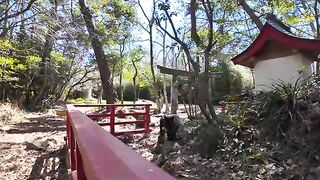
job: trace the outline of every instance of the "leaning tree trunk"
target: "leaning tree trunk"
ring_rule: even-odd
[[[95,55],[98,66],[99,71],[103,90],[106,97],[107,103],[112,104],[115,102],[115,95],[113,90],[113,86],[110,77],[111,79],[111,74],[109,64],[105,56],[105,55],[102,43],[101,44],[100,38],[94,26],[93,22],[93,18],[91,13],[88,7],[86,7],[84,0],[79,0],[79,2],[80,10],[82,14],[89,34],[91,42]]]
[[[257,26],[259,30],[262,30],[263,26],[263,24],[259,18],[250,7],[246,2],[245,0],[238,0],[238,1],[240,5],[244,10],[250,17],[252,20]]]

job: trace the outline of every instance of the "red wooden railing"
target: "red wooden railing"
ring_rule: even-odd
[[[74,107],[81,108],[97,108],[101,109],[103,108],[108,109],[108,112],[101,113],[89,113],[85,114],[90,118],[92,119],[103,118],[108,118],[109,122],[105,123],[97,123],[101,126],[110,126],[110,133],[115,136],[121,135],[127,133],[135,134],[140,133],[149,133],[150,131],[149,127],[150,121],[150,108],[151,104],[108,104],[104,105],[98,104],[99,105],[89,104],[76,104],[78,105],[73,105]],[[118,125],[125,125],[127,124],[144,124],[144,129],[138,129],[129,131],[121,132],[115,132],[115,126]],[[120,115],[123,116],[132,116],[134,117],[143,116],[143,120],[128,121],[120,122],[115,122],[116,118],[114,118]],[[141,112],[135,112],[125,113],[117,108],[121,108],[122,107],[133,108],[141,110],[145,110]]]
[[[79,110],[73,105],[67,105],[67,143],[72,174],[72,180],[88,180],[117,179],[125,180],[127,179],[160,180],[175,179],[159,168],[136,153],[123,143],[111,134],[105,130]]]

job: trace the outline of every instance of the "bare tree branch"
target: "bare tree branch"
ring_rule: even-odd
[[[13,18],[28,11],[34,3],[36,0],[30,0],[30,1],[25,9],[22,10],[12,14],[6,16],[2,18],[0,18],[0,24],[3,20],[4,21],[8,19]]]
[[[238,0],[238,1],[240,5],[244,10],[251,18],[252,20],[257,26],[259,30],[262,30],[263,26],[263,24],[259,18],[250,7],[246,2],[245,0]]]

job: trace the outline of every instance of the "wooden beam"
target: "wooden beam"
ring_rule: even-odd
[[[158,65],[157,66],[157,67],[160,71],[160,73],[172,75],[177,76],[192,76],[195,74],[192,72],[186,71],[173,69],[165,67]]]
[[[175,76],[192,76],[190,77],[194,76],[194,72],[192,72],[180,70],[169,68],[158,65],[157,66],[157,67],[160,71],[160,73],[165,74],[167,74]],[[223,73],[221,72],[217,72],[213,73],[210,73],[209,76],[211,78],[213,78],[222,76]]]

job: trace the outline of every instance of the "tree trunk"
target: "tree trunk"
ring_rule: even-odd
[[[152,77],[153,83],[153,88],[155,96],[156,103],[157,105],[161,104],[158,102],[160,101],[157,87],[156,86],[156,81],[154,69],[154,62],[153,45],[153,34],[152,36],[153,30],[153,22],[149,22],[149,35],[150,39],[149,43],[150,47],[150,65]],[[161,111],[160,107],[157,107],[159,112]]]
[[[91,42],[95,55],[98,66],[99,71],[103,89],[104,93],[106,96],[107,103],[112,104],[115,102],[115,96],[113,86],[111,82],[111,74],[109,64],[105,56],[105,55],[102,43],[101,44],[100,38],[94,26],[93,22],[93,18],[88,7],[86,7],[84,0],[79,0],[79,2],[80,10],[82,14],[89,34]]]
[[[171,16],[167,9],[164,8],[163,10],[170,24],[173,31],[173,35],[162,27],[159,18],[156,22],[159,27],[173,39],[178,43],[179,43],[181,47],[185,53],[187,59],[191,64],[193,68],[194,75],[192,84],[195,89],[195,94],[196,102],[200,107],[202,112],[205,116],[208,121],[208,123],[212,124],[213,119],[217,121],[214,111],[213,107],[210,100],[208,100],[208,74],[205,75],[207,77],[203,78],[200,69],[200,63],[196,61],[196,58],[193,58],[191,51],[187,43],[186,43],[178,37],[178,32],[171,18]],[[212,4],[208,1],[200,1],[203,5],[205,10],[207,19],[209,24],[208,33],[208,39],[204,40],[201,39],[198,33],[197,27],[196,12],[198,8],[198,4],[199,2],[195,0],[191,0],[190,3],[189,10],[191,19],[190,20],[191,27],[191,37],[192,41],[196,44],[196,47],[200,49],[206,46],[205,53],[209,54],[211,51],[216,41],[213,43],[213,9],[211,6]],[[206,62],[206,70],[210,69],[209,68],[209,62]],[[207,105],[209,108],[210,114],[207,109]],[[209,58],[205,59],[209,61]]]
[[[43,49],[42,56],[41,55],[43,65],[41,69],[43,76],[42,83],[40,91],[36,91],[39,93],[34,97],[34,100],[31,106],[31,109],[35,108],[35,106],[39,105],[39,104],[42,100],[46,98],[49,92],[50,84],[50,79],[49,81],[50,73],[51,73],[48,68],[48,64],[50,63],[49,57],[50,59],[50,53],[52,50],[55,40],[54,38],[56,34],[56,32],[48,32],[47,36],[46,34],[46,39],[44,47],[46,47],[47,48]]]
[[[123,96],[124,90],[122,82],[123,76],[121,71],[119,80],[120,92],[120,98],[121,104],[124,104],[124,101]]]
[[[102,86],[101,88],[98,96],[98,102],[96,103],[101,104],[102,100],[103,90]]]
[[[38,94],[33,97],[34,101],[33,102],[29,108],[33,109],[38,105],[40,105],[45,98],[47,98],[50,92],[50,87],[52,87],[54,79],[52,79],[52,73],[51,69],[47,68],[50,63],[50,54],[53,48],[58,32],[62,27],[58,24],[57,24],[51,28],[47,33],[45,39],[45,43],[44,45],[41,53],[42,63],[41,71],[43,75],[43,78],[41,84],[41,88]],[[56,17],[57,15],[57,4],[52,3],[53,7],[50,11],[51,16]]]
[[[2,96],[2,100],[5,101],[6,99],[6,91],[5,87],[3,87]]]
[[[121,59],[120,64],[120,75],[119,79],[120,93],[120,98],[121,104],[124,104],[123,94],[124,92],[123,85],[122,80],[123,82],[123,62],[124,64],[123,60],[124,62],[123,55],[124,57],[123,53],[125,48],[125,38],[122,43],[122,45],[120,45],[120,61]]]
[[[70,87],[66,94],[64,101],[67,101],[69,99],[71,92],[73,88],[74,87]]]
[[[172,77],[171,92],[171,114],[175,114],[177,113],[178,105],[178,89],[176,83],[177,85],[177,76],[173,75]]]
[[[165,111],[168,112],[169,110],[168,99],[166,87],[166,74],[163,74],[163,92],[165,105],[166,107],[165,106]],[[162,43],[163,49],[163,65],[165,68],[167,63],[166,60],[167,56],[166,55],[166,33],[163,33],[163,45]],[[165,22],[165,29],[167,29],[167,22]]]
[[[136,80],[138,73],[138,71],[134,60],[131,60],[134,68],[135,70],[135,72],[133,78],[133,84],[134,88],[133,86],[134,90],[134,105],[137,100],[137,89]]]
[[[2,39],[5,39],[9,30],[8,24],[8,20],[7,15],[8,17],[8,12],[7,10],[4,14],[4,19],[5,17],[3,24],[3,29],[0,35],[1,40]],[[5,9],[9,8],[9,2],[10,4],[9,0],[5,1],[4,2],[4,6],[7,8]]]
[[[314,5],[315,16],[316,28],[316,39],[320,39],[320,29],[319,14],[319,9],[317,8],[320,4],[319,0],[315,0]],[[320,75],[320,66],[319,59],[320,61],[319,57],[316,62],[316,75]]]
[[[206,92],[207,98],[205,98],[206,103],[208,107],[211,117],[214,121],[211,122],[216,123],[217,123],[218,118],[215,111],[211,101],[212,101],[211,94],[211,89],[209,81],[210,81],[209,76],[209,66],[210,56],[208,51],[206,51],[204,57],[205,63],[204,86],[205,87],[207,91]]]
[[[263,24],[259,18],[250,7],[246,2],[245,0],[238,0],[238,1],[240,5],[244,10],[250,17],[252,20],[257,26],[260,31],[262,30],[263,26]]]

